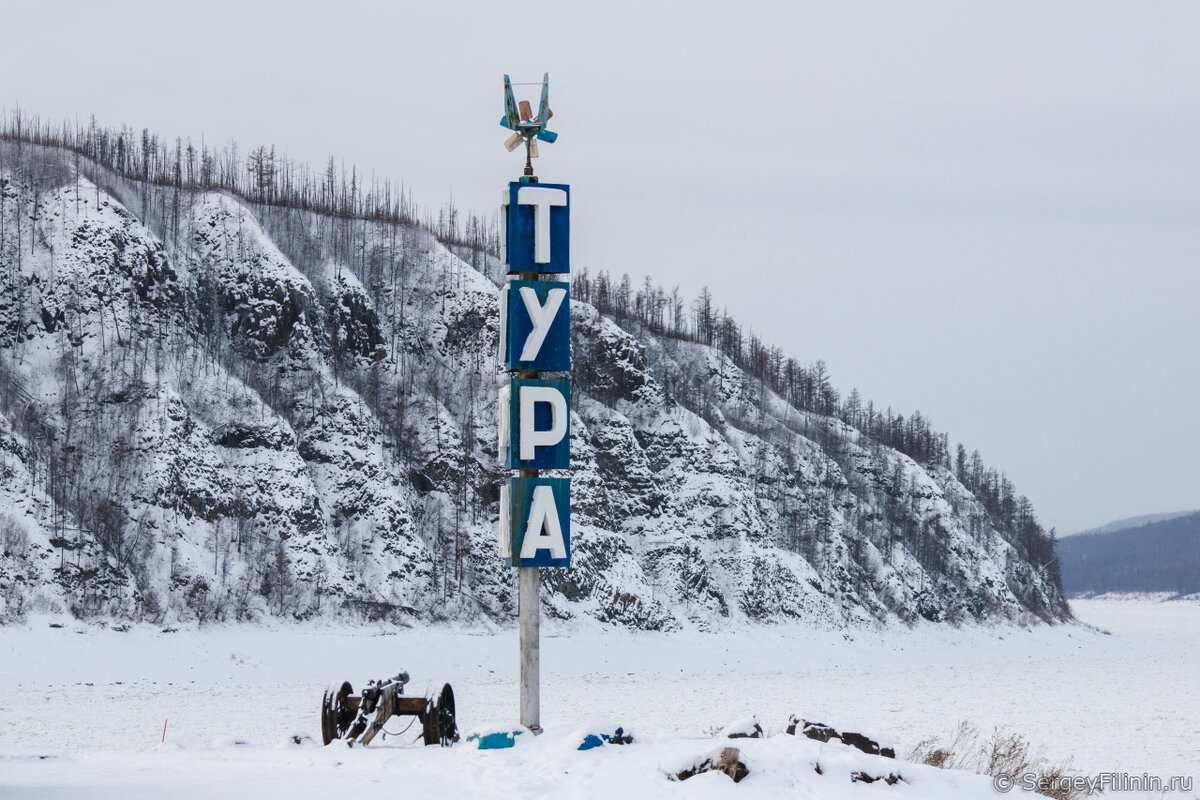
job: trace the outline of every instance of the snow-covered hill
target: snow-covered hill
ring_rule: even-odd
[[[138,183],[43,148],[0,143],[0,537],[0,620],[15,620],[32,611],[159,620],[259,619],[268,616],[502,621],[515,611],[515,578],[497,557],[496,363],[498,265],[482,252],[446,248],[423,228],[244,202],[228,193]],[[747,621],[806,620],[830,627],[887,621],[1060,620],[1068,615],[1055,574],[942,463],[918,463],[836,418],[798,409],[714,348],[616,321],[579,301],[573,303],[573,568],[547,571],[543,590],[547,614],[649,629],[709,628]]]

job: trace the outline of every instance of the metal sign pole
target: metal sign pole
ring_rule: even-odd
[[[536,734],[541,733],[540,718],[540,567],[523,566],[518,568],[518,603],[520,694],[520,724]],[[522,469],[518,473],[521,477],[538,478],[540,473],[538,469]],[[539,280],[539,273],[516,273],[520,280]],[[540,371],[518,371],[519,377],[537,379],[540,375]],[[527,168],[530,182],[536,182],[536,177],[531,177],[532,170]]]
[[[570,567],[570,477],[541,476],[544,469],[562,474],[570,469],[570,379],[569,293],[569,185],[539,183],[530,160],[538,156],[534,138],[550,143],[558,136],[544,126],[550,117],[548,75],[544,76],[536,119],[529,102],[516,102],[508,75],[505,79],[505,115],[499,124],[513,132],[504,145],[511,151],[524,142],[526,150],[525,174],[504,191],[501,211],[502,261],[509,277],[500,292],[500,362],[509,376],[500,390],[498,450],[501,464],[516,475],[506,479],[500,494],[500,552],[507,564],[518,569],[520,724],[534,733],[540,733],[540,568]]]
[[[541,732],[540,721],[540,646],[539,567],[522,567],[518,569],[519,636],[520,658],[520,723],[536,734]]]

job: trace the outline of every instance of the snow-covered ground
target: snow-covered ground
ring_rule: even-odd
[[[755,714],[769,734],[779,733],[793,713],[855,721],[890,734],[901,756],[922,737],[948,734],[961,719],[1023,733],[1055,762],[1071,757],[1079,774],[1193,775],[1200,784],[1200,604],[1104,599],[1073,602],[1077,617],[1093,626],[953,630],[939,627],[844,634],[783,626],[718,634],[656,634],[595,629],[543,633],[543,714],[548,733],[511,751],[404,747],[415,731],[361,748],[291,745],[289,735],[303,731],[319,740],[318,708],[323,688],[335,678],[356,684],[407,668],[418,691],[423,681],[454,684],[461,727],[471,729],[516,721],[516,634],[418,629],[399,631],[236,627],[166,632],[142,626],[123,632],[71,623],[52,629],[46,620],[0,631],[0,797],[374,797],[408,791],[416,797],[638,797],[647,795],[837,797],[885,791],[898,797],[973,797],[990,795],[989,781],[891,761],[907,782],[891,786],[849,783],[848,772],[883,761],[842,747],[784,736],[740,743],[752,775],[737,786],[719,774],[670,784],[666,771],[719,745],[707,737],[727,723]],[[580,752],[573,749],[581,724],[600,716],[635,730],[639,744]]]

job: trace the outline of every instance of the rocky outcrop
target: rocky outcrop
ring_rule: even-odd
[[[836,741],[870,755],[877,755],[888,758],[895,758],[894,745],[886,738],[878,734],[867,734],[846,729],[838,730],[827,724],[807,720],[794,715],[790,719],[786,732],[791,735],[799,735],[821,742]]]

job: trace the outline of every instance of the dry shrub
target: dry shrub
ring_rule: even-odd
[[[908,760],[941,768],[965,770],[994,777],[1003,774],[1016,777],[1031,774],[1036,775],[1040,785],[1054,787],[1045,791],[1045,795],[1060,800],[1074,800],[1086,796],[1087,792],[1075,789],[1062,780],[1072,775],[1070,759],[1055,764],[1032,752],[1029,740],[1019,733],[1007,733],[996,727],[988,737],[969,722],[964,721],[946,738],[932,737],[919,741],[907,755]]]

